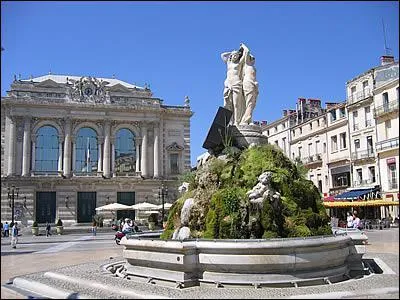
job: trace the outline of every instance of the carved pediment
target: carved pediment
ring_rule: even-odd
[[[184,147],[179,145],[179,144],[175,142],[166,147],[167,150],[170,151],[180,151],[184,150]]]
[[[115,85],[111,87],[109,87],[109,91],[114,92],[132,92],[127,88],[123,86],[124,85],[118,83],[118,84]]]
[[[44,81],[37,84],[36,87],[52,88],[56,88],[60,87],[60,84],[50,79],[48,79]]]

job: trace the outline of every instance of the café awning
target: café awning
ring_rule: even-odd
[[[359,189],[347,191],[338,195],[337,194],[334,198],[336,201],[337,199],[342,200],[346,199],[347,200],[353,200],[362,199],[364,200],[369,199],[373,199],[377,197],[379,192],[378,189],[372,188],[368,188],[370,189]]]
[[[355,207],[368,207],[375,206],[373,207],[386,206],[399,206],[399,202],[397,201],[390,201],[379,199],[375,199],[377,200],[369,200],[349,201],[324,201],[323,203],[324,207],[329,208],[336,208]]]

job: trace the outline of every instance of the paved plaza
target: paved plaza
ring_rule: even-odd
[[[54,235],[50,237],[40,236],[33,236],[28,232],[23,232],[16,250],[10,247],[10,238],[1,238],[1,285],[1,299],[10,298],[14,299],[44,296],[35,294],[35,291],[45,291],[54,298],[65,298],[78,291],[78,297],[104,298],[253,298],[383,298],[399,299],[399,228],[392,228],[383,230],[368,230],[369,244],[365,246],[366,253],[363,258],[373,258],[383,270],[383,274],[373,274],[357,280],[350,280],[336,284],[293,288],[216,288],[212,286],[205,286],[180,289],[159,285],[107,276],[102,273],[101,266],[105,264],[123,260],[122,255],[123,246],[116,245],[113,239],[114,234],[111,230],[99,233],[94,237],[86,231],[58,236]],[[17,283],[27,289],[31,288],[31,292],[11,289],[7,282],[18,276]]]

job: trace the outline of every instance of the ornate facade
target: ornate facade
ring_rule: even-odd
[[[190,169],[190,118],[192,114],[187,97],[183,106],[169,106],[163,104],[163,100],[153,97],[149,87],[142,88],[114,78],[102,78],[55,75],[46,75],[40,77],[23,80],[14,80],[10,90],[1,102],[1,166],[2,186],[1,217],[2,221],[11,220],[11,203],[7,194],[7,188],[13,185],[19,188],[18,196],[14,201],[15,220],[28,224],[36,220],[40,223],[48,221],[52,222],[59,217],[66,223],[90,223],[96,207],[113,202],[133,204],[145,201],[159,204],[158,188],[163,184],[169,187],[168,203],[177,198],[177,176]]]

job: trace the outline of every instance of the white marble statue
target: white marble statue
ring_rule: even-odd
[[[243,124],[252,124],[252,117],[254,109],[256,104],[256,100],[259,93],[258,87],[258,83],[256,79],[255,57],[251,55],[248,48],[243,44],[241,44],[244,50],[243,57],[244,55],[243,78],[243,86],[244,98],[245,110],[240,123]]]
[[[224,83],[224,107],[228,109],[233,112],[231,123],[235,125],[239,125],[244,111],[244,106],[242,76],[243,62],[244,64],[243,55],[243,49],[241,48],[237,51],[225,52],[221,54],[222,60],[226,63],[227,67],[227,74],[226,79]]]
[[[227,76],[224,85],[224,107],[234,112],[231,120],[231,124],[237,125],[252,124],[252,116],[258,94],[258,83],[256,80],[255,57],[251,55],[247,46],[242,43],[239,49],[229,52],[225,52],[221,54],[221,57],[227,65]]]

